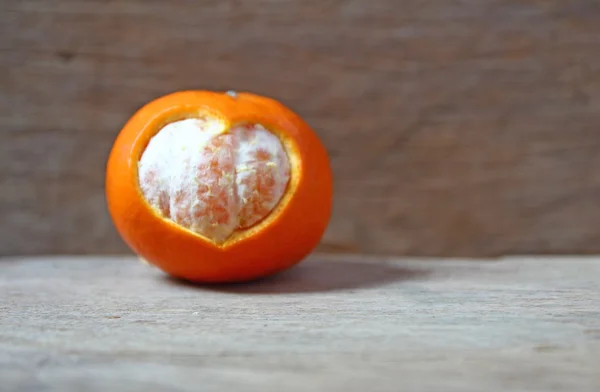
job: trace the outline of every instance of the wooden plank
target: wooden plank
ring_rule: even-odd
[[[597,0],[557,1],[476,0],[380,1],[371,4],[360,0],[310,2],[261,0],[245,1],[204,1],[200,8],[195,1],[0,0],[0,225],[0,254],[123,252],[125,248],[112,229],[103,201],[103,167],[113,138],[131,113],[147,101],[174,90],[194,88],[249,90],[279,98],[303,115],[321,136],[330,153],[335,176],[335,210],[321,250],[419,255],[478,256],[530,253],[600,253],[598,158],[600,154],[600,13]]]
[[[298,267],[273,278],[249,284],[217,286],[193,286],[169,279],[156,270],[127,257],[8,258],[0,265],[0,378],[3,391],[140,390],[159,391],[282,391],[463,391],[599,391],[600,383],[600,262],[596,259],[574,258],[512,258],[495,261],[406,260],[314,255]]]

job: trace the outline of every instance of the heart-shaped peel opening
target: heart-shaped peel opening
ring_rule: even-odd
[[[283,203],[290,186],[293,166],[282,139],[259,124],[235,124],[228,129],[220,119],[204,116],[197,118],[187,118],[166,124],[150,140],[138,161],[138,176],[141,193],[157,215],[220,246],[246,235],[258,226]]]

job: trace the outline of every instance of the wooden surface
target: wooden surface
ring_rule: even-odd
[[[600,3],[596,0],[379,0],[331,0],[312,2],[285,0],[222,0],[198,1],[0,0],[0,254],[112,253],[125,251],[108,218],[103,197],[104,165],[112,140],[132,112],[149,100],[174,90],[194,88],[249,90],[279,98],[304,116],[321,136],[330,153],[335,176],[335,212],[321,250],[417,255],[476,256],[530,253],[600,253],[600,161]]]
[[[296,268],[271,279],[244,285],[201,287],[177,282],[132,258],[10,258],[0,265],[0,391],[7,391],[270,391],[461,391],[534,391],[597,392],[600,388],[600,261],[592,259],[509,259],[490,261],[372,259],[315,255]]]

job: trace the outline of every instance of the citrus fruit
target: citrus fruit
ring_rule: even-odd
[[[125,125],[116,138],[108,159],[106,177],[106,195],[110,215],[121,238],[140,257],[172,276],[196,282],[231,282],[255,279],[285,270],[302,261],[319,243],[327,227],[332,207],[332,174],[326,149],[310,126],[295,113],[276,100],[250,93],[199,91],[181,91],[155,99],[138,110]]]

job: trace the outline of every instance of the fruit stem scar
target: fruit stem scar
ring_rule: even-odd
[[[227,95],[233,98],[237,98],[238,95],[237,92],[233,91],[234,90],[230,90],[226,92],[226,96]]]

